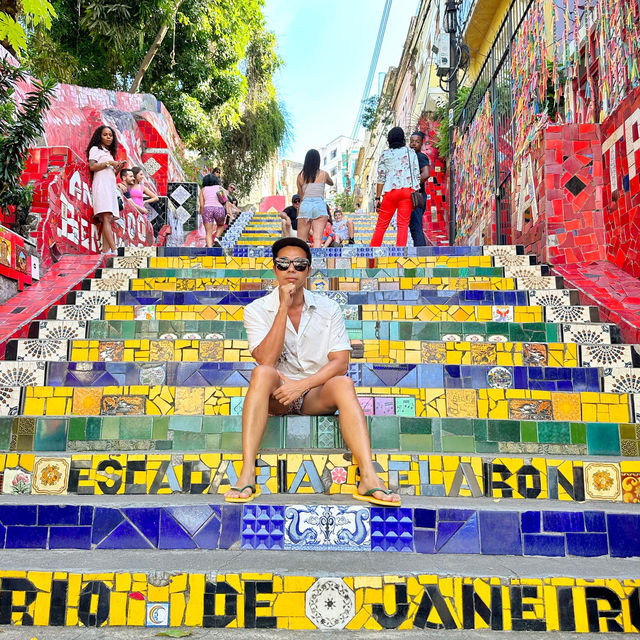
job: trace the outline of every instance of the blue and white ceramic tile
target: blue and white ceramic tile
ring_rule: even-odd
[[[371,550],[371,540],[370,513],[369,509],[355,506],[301,505],[292,505],[285,508],[284,548],[302,550],[330,550],[367,551]]]
[[[589,323],[582,324],[578,323],[567,323],[562,326],[564,342],[571,342],[579,344],[597,345],[602,344],[611,344],[611,325],[605,323],[601,324]]]

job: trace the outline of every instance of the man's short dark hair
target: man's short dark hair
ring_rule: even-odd
[[[421,138],[424,142],[426,135],[424,132],[417,130],[412,133],[411,136],[417,136]]]
[[[312,259],[311,251],[308,244],[299,238],[293,237],[289,237],[287,238],[282,238],[273,243],[272,248],[272,254],[274,259],[277,257],[279,252],[284,248],[290,246],[298,247],[304,250],[310,263]]]
[[[213,169],[212,173],[217,174],[221,174],[221,168],[219,167],[217,167]]]
[[[132,171],[132,169],[130,168],[122,168],[119,173],[121,181],[122,181],[128,172]]]

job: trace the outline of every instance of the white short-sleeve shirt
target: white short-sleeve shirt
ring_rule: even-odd
[[[350,351],[351,347],[341,309],[336,302],[324,296],[315,294],[304,289],[304,304],[297,333],[288,317],[282,354],[274,367],[285,376],[292,379],[304,379],[314,374],[330,361],[327,354],[338,351]],[[260,345],[271,329],[280,305],[279,290],[277,286],[271,293],[250,303],[244,310],[244,324],[251,352]]]

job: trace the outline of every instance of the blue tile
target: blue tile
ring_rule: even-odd
[[[640,515],[630,514],[619,514],[610,513],[606,514],[609,536],[609,545],[611,557],[631,557],[636,556],[640,547]]]
[[[414,511],[414,526],[422,528],[435,528],[436,520],[436,509],[431,509],[415,508]]]
[[[219,545],[219,549],[227,549],[240,540],[241,525],[243,509],[241,505],[225,504],[222,508],[222,518],[221,531]]]
[[[51,527],[49,538],[49,549],[80,549],[89,550],[91,547],[91,526],[61,526],[59,527]]]
[[[543,530],[546,532],[581,532],[585,531],[583,514],[580,512],[542,511],[543,521]]]
[[[414,545],[416,553],[431,554],[435,553],[435,530],[417,529],[414,532]]]
[[[93,518],[94,506],[82,506],[80,509],[80,518],[79,525],[93,525]]]
[[[159,533],[160,508],[155,508],[143,507],[141,508],[125,508],[121,510],[125,515],[146,538],[150,542],[153,547],[158,547]]]
[[[193,537],[193,539],[199,548],[212,550],[217,549],[220,541],[221,525],[220,517],[216,513]]]
[[[602,511],[585,511],[584,514],[586,529],[586,531],[591,532],[606,532],[606,528],[605,513]]]
[[[48,527],[31,526],[27,527],[11,525],[7,527],[5,549],[45,549],[47,544],[48,532]]]
[[[124,519],[124,517],[118,509],[110,508],[96,507],[95,511],[92,536],[92,543],[95,544],[99,543],[105,536],[113,531]]]
[[[284,506],[280,505],[276,506],[254,505],[245,505],[243,512],[241,539],[242,547],[253,549],[282,549],[284,544]]]
[[[478,518],[477,513],[475,513],[442,545],[439,544],[438,553],[467,554],[480,554],[480,549],[479,537]]]
[[[98,549],[145,549],[152,548],[150,544],[130,522],[125,521],[120,524],[101,542],[97,546]]]
[[[504,511],[479,511],[479,518],[481,549],[482,554],[499,555],[522,555],[522,543],[520,529],[520,520],[518,512]]]
[[[461,522],[466,522],[472,515],[476,513],[475,510],[463,509],[442,508],[438,510],[438,518],[440,522],[446,521]]]
[[[608,554],[608,542],[606,533],[572,533],[570,532],[566,534],[567,546],[567,551],[568,555],[588,557],[604,556]],[[640,555],[640,549],[636,549],[635,555]]]
[[[565,556],[565,540],[564,536],[558,535],[532,534],[524,534],[524,555],[555,556]]]
[[[0,523],[7,525],[35,525],[37,520],[37,506],[33,505],[5,505],[0,507]]]
[[[158,549],[192,549],[197,546],[188,534],[172,517],[168,512],[163,509],[160,513],[160,533]]]
[[[4,548],[5,546],[5,541],[6,529],[7,528],[2,525],[0,525],[0,549]]]
[[[79,521],[79,513],[80,507],[75,505],[38,505],[38,525],[77,525]]]
[[[539,533],[541,530],[541,512],[537,511],[528,511],[521,514],[521,527],[523,533]]]
[[[381,507],[372,507],[370,511],[371,527],[371,550],[376,551],[390,551],[409,552],[413,551],[413,525],[412,510],[407,508],[392,509]]]

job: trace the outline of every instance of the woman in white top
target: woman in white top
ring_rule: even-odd
[[[372,247],[380,246],[393,215],[397,211],[397,231],[396,246],[403,247],[407,245],[408,227],[413,207],[411,199],[411,193],[420,188],[420,173],[417,156],[414,150],[406,146],[405,134],[402,128],[394,127],[389,132],[387,137],[389,148],[383,151],[379,159],[376,192],[376,208],[378,212],[378,220],[370,243]]]
[[[94,131],[87,148],[87,153],[89,169],[93,174],[92,189],[92,198],[94,214],[94,221],[102,224],[102,252],[108,254],[116,254],[116,247],[112,225],[114,218],[118,218],[120,214],[118,202],[116,176],[126,163],[126,161],[115,161],[119,145],[113,128],[103,125]]]
[[[297,237],[308,243],[310,229],[312,229],[314,247],[321,247],[323,231],[328,218],[324,194],[325,184],[333,186],[333,181],[327,172],[320,169],[320,153],[314,149],[310,149],[306,154],[302,170],[297,178],[297,191],[301,198],[301,204],[298,212],[297,225]]]

